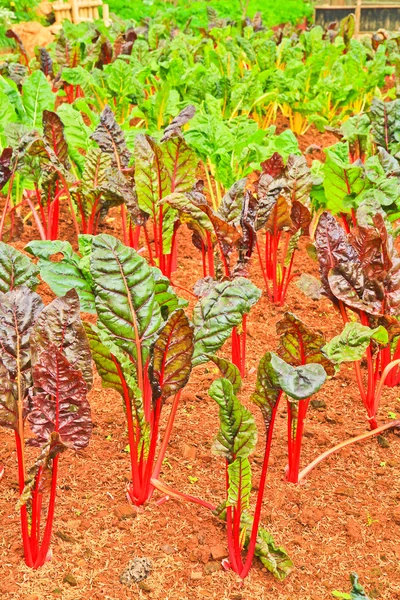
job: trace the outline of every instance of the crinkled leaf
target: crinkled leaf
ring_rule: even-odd
[[[234,394],[232,385],[227,379],[219,379],[214,381],[209,390],[209,394],[212,399],[216,401],[220,408],[219,412],[220,428],[218,435],[213,446],[213,451],[217,454],[223,456],[230,464],[238,458],[244,459],[248,457],[254,450],[257,440],[257,429],[253,415],[242,405]]]
[[[281,388],[277,380],[275,371],[271,363],[272,354],[268,351],[261,359],[258,366],[256,385],[255,390],[251,397],[252,402],[260,408],[267,433],[269,429],[271,420],[272,412],[281,395]]]
[[[309,201],[310,194],[313,184],[313,179],[305,157],[291,154],[288,158],[285,170],[286,186],[288,195],[292,202],[298,202],[304,205],[304,203]]]
[[[292,222],[292,231],[301,231],[305,235],[309,235],[309,226],[311,222],[311,214],[308,208],[298,200],[293,200],[290,215]]]
[[[30,336],[35,323],[44,306],[40,296],[25,286],[21,286],[0,296],[0,337],[1,359],[3,364],[7,370],[12,383],[14,396],[21,402],[31,383],[31,361]]]
[[[0,191],[11,177],[12,173],[11,167],[13,150],[9,146],[8,148],[4,148],[0,156]]]
[[[189,147],[184,139],[179,137],[173,137],[159,145],[162,151],[163,169],[165,169],[167,178],[167,185],[164,194],[189,192],[192,188],[196,180],[196,171],[198,159],[193,150]]]
[[[93,238],[92,253],[90,259],[90,268],[94,283],[95,301],[99,322],[110,333],[115,344],[137,359],[137,350],[136,343],[140,344],[143,362],[144,362],[161,324],[161,309],[155,298],[155,283],[152,271],[145,259],[138,254],[134,249],[126,247],[117,239],[109,235],[100,235]]]
[[[181,128],[193,118],[196,108],[192,105],[188,105],[175,117],[169,125],[165,128],[162,143],[174,137],[180,137],[182,134]]]
[[[139,207],[149,215],[156,216],[157,204],[166,194],[166,190],[168,189],[167,172],[163,167],[163,158],[161,149],[151,137],[140,134],[135,139],[135,148],[134,152],[135,160],[135,181]]]
[[[34,392],[30,398],[31,408],[28,414],[28,419],[31,429],[36,436],[32,444],[41,446],[49,441],[50,435],[55,431],[59,433],[62,442],[65,446],[78,450],[84,448],[88,445],[92,430],[90,406],[87,400],[87,387],[80,370],[75,370],[55,345],[51,344],[41,354],[33,368],[33,378]]]
[[[291,313],[286,312],[281,320],[277,324],[276,328],[279,339],[279,345],[276,353],[286,362],[294,367],[312,363],[318,363],[322,365],[328,375],[333,376],[335,372],[334,366],[322,351],[322,349],[325,345],[325,340],[322,334],[314,331],[308,327],[297,317]]]
[[[335,302],[335,297],[331,291],[328,280],[328,275],[331,269],[342,263],[354,262],[355,263],[359,262],[356,251],[348,241],[346,233],[333,216],[329,212],[324,212],[319,219],[315,234],[315,243],[320,267],[321,279],[324,294]]]
[[[89,345],[83,325],[80,318],[80,304],[77,292],[72,288],[65,296],[57,298],[44,308],[37,319],[30,338],[32,362],[34,366],[42,352],[51,344],[56,346],[65,356],[73,368],[81,371],[89,391],[93,382],[92,363]]]
[[[13,387],[7,370],[2,361],[0,361],[0,426],[1,426],[18,431],[18,405],[16,401],[16,398],[13,393]]]
[[[390,151],[391,143],[399,141],[400,125],[400,101],[397,99],[391,102],[387,102],[375,97],[372,102],[368,113],[371,123],[371,132],[375,143],[379,146],[383,147],[385,150]]]
[[[244,314],[248,314],[261,295],[261,291],[246,278],[240,277],[232,281],[224,281],[213,287],[208,295],[201,298],[194,308],[193,321],[195,328],[195,347],[192,364],[197,365],[207,361],[206,354],[214,354],[223,344],[229,336],[233,327],[238,326],[241,322]]]
[[[169,279],[163,275],[161,271],[156,267],[151,267],[155,284],[155,299],[160,307],[162,317],[166,320],[171,313],[177,309],[186,307],[189,303],[187,301],[177,296],[170,284]]]
[[[268,232],[272,233],[284,230],[290,230],[292,226],[292,222],[290,216],[289,204],[288,203],[284,196],[281,195],[276,198],[272,198],[266,197],[260,201],[257,216],[256,229],[265,228]]]
[[[188,226],[200,236],[204,243],[206,243],[206,232],[214,234],[214,228],[207,214],[196,204],[184,194],[176,193],[172,193],[163,198],[162,203],[165,203],[178,212],[180,221],[188,224]]]
[[[228,223],[236,227],[240,224],[240,220],[242,212],[246,182],[246,178],[243,178],[233,184],[233,185],[225,194],[218,209],[217,215],[219,216]]]
[[[56,295],[60,296],[64,295],[71,289],[75,289],[78,294],[81,307],[81,311],[89,313],[96,313],[92,282],[85,267],[85,258],[81,259],[79,255],[73,252],[72,247],[69,242],[63,241],[32,241],[24,249],[35,256],[39,257],[38,266],[42,278],[49,286]],[[63,255],[62,261],[56,262],[51,260],[51,257],[59,253]]]
[[[43,124],[43,132],[44,138],[63,166],[68,169],[70,166],[68,158],[68,146],[64,134],[64,126],[59,116],[55,112],[44,110],[42,118]]]
[[[24,285],[33,290],[34,290],[39,283],[37,276],[39,270],[26,255],[11,246],[0,241],[0,292],[7,292],[19,286]]]
[[[218,368],[223,376],[223,378],[227,379],[232,384],[233,390],[235,394],[239,392],[242,386],[242,382],[239,370],[234,364],[227,360],[218,356],[209,354],[210,355],[206,355],[207,359],[211,360]]]
[[[159,333],[153,349],[152,380],[153,390],[153,395],[155,399],[161,397],[163,401],[185,386],[189,378],[192,366],[192,358],[194,346],[193,341],[193,327],[182,309],[178,309],[170,315],[169,319]]]
[[[131,154],[127,147],[123,131],[116,121],[113,113],[109,105],[107,105],[101,114],[99,123],[91,137],[99,145],[100,149],[111,157],[112,164],[120,170],[127,167],[131,158]]]
[[[277,546],[272,535],[263,528],[259,528],[257,536],[257,541],[255,550],[255,554],[266,568],[270,572],[279,580],[285,579],[293,569],[294,565],[283,546]]]
[[[372,329],[357,322],[353,322],[346,324],[341,334],[333,338],[324,347],[324,352],[329,359],[334,363],[339,364],[343,362],[350,362],[357,361],[362,359],[372,339],[384,347],[388,342],[388,334],[385,328],[382,326]]]
[[[308,398],[318,391],[326,381],[326,374],[325,370],[321,364],[310,363],[305,365],[294,367],[287,363],[275,354],[271,353],[271,365],[275,373],[276,381],[284,392],[292,398],[296,400],[300,400]]]

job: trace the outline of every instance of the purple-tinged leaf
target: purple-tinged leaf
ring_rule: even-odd
[[[52,433],[57,432],[63,445],[78,450],[85,448],[89,442],[92,430],[91,413],[87,398],[87,387],[80,370],[75,370],[55,345],[50,344],[46,350],[41,354],[33,369],[33,379],[34,391],[31,397],[31,409],[28,415],[28,419],[31,429],[36,437],[31,444],[41,446],[48,442]]]
[[[111,156],[112,164],[120,170],[127,168],[131,157],[131,154],[127,147],[123,132],[117,123],[114,115],[110,107],[107,105],[101,114],[99,124],[91,137],[95,141],[96,141],[102,151]]]

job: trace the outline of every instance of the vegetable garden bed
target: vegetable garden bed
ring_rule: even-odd
[[[124,115],[134,104],[129,97],[118,115],[109,104],[94,116],[85,102],[97,102],[74,80],[74,67],[67,67],[59,108],[50,105],[53,98],[44,77],[52,78],[51,55],[41,52],[40,66],[10,98],[17,105],[16,121],[24,108],[37,133],[29,132],[17,155],[6,146],[0,156],[2,182],[9,185],[0,205],[1,233],[11,244],[0,243],[0,342],[4,351],[0,367],[0,423],[9,429],[0,429],[1,598],[32,600],[46,597],[79,598],[261,599],[300,600],[349,597],[349,574],[356,570],[370,598],[400,599],[398,527],[400,494],[397,365],[384,385],[389,362],[397,357],[398,258],[391,234],[398,215],[396,102],[365,96],[366,115],[351,117],[341,131],[320,133],[301,113],[280,105],[276,131],[261,141],[264,159],[257,170],[232,155],[224,172],[215,155],[207,155],[199,141],[202,128],[190,129],[195,107],[187,105],[168,117],[154,111],[155,139],[144,133],[125,141],[139,121],[133,115],[127,126]],[[79,119],[92,144],[87,152],[75,151],[73,114]],[[49,106],[39,113],[29,105],[29,85],[37,87]],[[34,183],[23,192],[25,174],[16,169],[22,160]],[[354,576],[351,600],[367,598]],[[240,119],[245,126],[264,116],[250,111]],[[141,573],[124,570],[133,559],[139,559]],[[103,39],[100,57],[108,61],[110,47]],[[30,261],[39,256],[40,284]],[[290,125],[297,129],[299,152],[293,134],[282,134]],[[235,171],[242,178],[231,187],[225,184]],[[136,40],[129,29],[123,42],[132,47]],[[92,386],[89,344],[96,367]],[[22,541],[16,536],[21,515]],[[358,436],[359,441],[346,446],[346,440]],[[79,316],[79,296],[85,333]],[[307,287],[312,299],[299,291]]]

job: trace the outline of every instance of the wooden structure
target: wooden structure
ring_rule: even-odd
[[[355,15],[356,23],[356,35],[374,32],[382,28],[390,31],[394,31],[400,29],[400,0],[384,0],[380,2],[377,0],[319,0],[315,7],[315,24],[325,26],[334,21],[339,21],[352,13]]]
[[[74,23],[79,23],[85,21],[92,21],[100,19],[99,11],[99,7],[102,7],[102,17],[107,26],[109,23],[109,9],[108,4],[103,4],[102,0],[68,0],[68,2],[64,2],[63,0],[59,0],[53,3],[52,6],[55,16],[55,25],[60,28],[63,20],[68,20]]]

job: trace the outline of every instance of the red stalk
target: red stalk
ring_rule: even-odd
[[[281,392],[273,409],[266,439],[265,450],[257,498],[254,516],[253,524],[248,547],[246,560],[240,576],[243,580],[246,577],[251,567],[253,561],[261,515],[261,511],[268,468],[271,447],[276,416],[282,393]]]
[[[46,562],[46,558],[49,550],[52,531],[54,516],[55,503],[57,486],[57,481],[58,465],[59,455],[56,455],[53,461],[51,490],[46,524],[43,537],[42,543],[34,565],[35,569],[41,566]]]
[[[29,536],[28,522],[26,505],[20,506],[20,514],[21,530],[23,542],[25,561],[28,567],[33,567],[33,561]],[[17,431],[16,430],[15,436],[17,455],[18,472],[19,490],[20,496],[24,490],[25,484],[24,459],[22,441]]]

